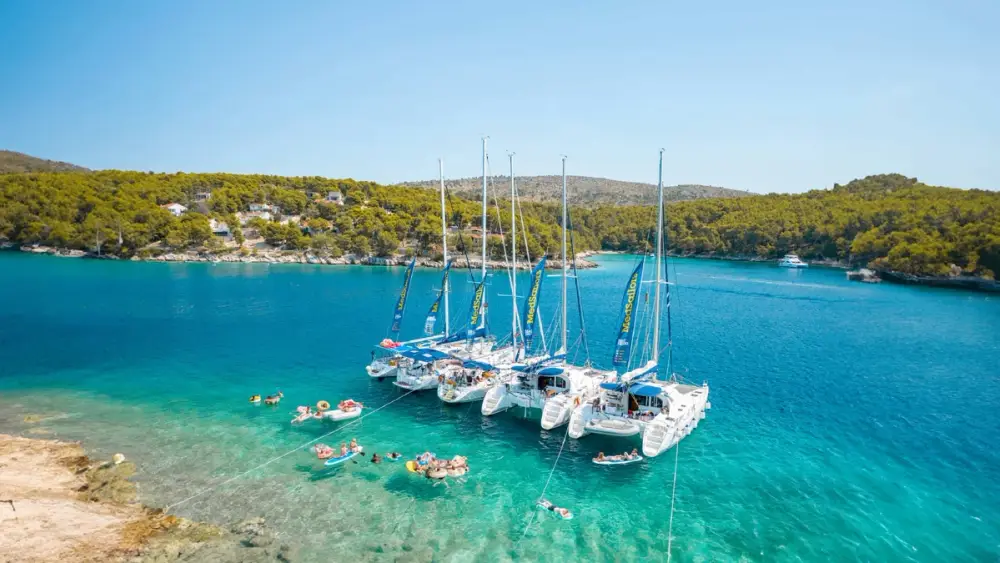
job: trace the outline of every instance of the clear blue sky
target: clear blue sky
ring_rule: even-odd
[[[481,135],[490,135],[491,159],[497,172],[506,170],[505,150],[514,150],[519,174],[558,174],[560,153],[569,154],[568,173],[655,182],[657,148],[666,147],[665,182],[705,183],[755,191],[804,191],[874,173],[899,172],[936,184],[1000,189],[1000,0],[930,0],[560,2],[556,1],[458,2],[90,1],[11,0],[0,3],[0,147],[93,167],[169,171],[222,171],[351,177],[385,182],[435,178],[438,156],[444,157],[448,177],[479,175]]]

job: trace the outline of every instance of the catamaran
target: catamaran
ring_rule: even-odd
[[[415,258],[409,264],[404,275],[404,281],[397,299],[393,318],[389,332],[391,336],[388,336],[379,343],[372,352],[371,363],[365,368],[368,375],[373,378],[382,379],[397,376],[400,368],[408,363],[408,359],[400,354],[406,350],[429,345],[443,335],[429,335],[416,339],[402,342],[396,341],[393,337],[398,337],[406,304],[415,263]],[[444,275],[447,276],[447,264]]]
[[[459,362],[452,362],[439,372],[438,397],[443,401],[449,403],[462,403],[480,401],[492,389],[503,385],[510,370],[508,366],[519,358],[523,348],[518,346],[518,336],[520,324],[517,308],[517,287],[516,282],[517,254],[517,227],[516,190],[513,169],[513,154],[509,154],[511,186],[511,228],[509,232],[511,242],[511,256],[508,273],[511,289],[512,319],[510,346],[494,350],[490,355],[479,359],[469,359]],[[483,251],[485,256],[485,229],[484,227]],[[537,271],[541,271],[544,267],[544,258]],[[486,196],[484,172],[484,202]],[[534,291],[537,298],[537,287]]]
[[[664,153],[660,150],[657,235],[654,264],[655,272],[652,323],[652,343],[648,350],[649,359],[641,365],[627,371],[614,381],[601,383],[602,394],[595,400],[576,407],[571,418],[568,431],[570,437],[577,439],[590,434],[624,437],[642,435],[642,455],[654,457],[673,447],[696,427],[710,407],[708,400],[709,390],[707,382],[700,386],[681,383],[673,371],[669,281],[666,268],[660,266],[664,248],[663,233],[663,213],[662,160]],[[640,261],[630,276],[623,300],[622,317],[612,363],[617,366],[632,366],[633,336],[637,327],[635,315],[644,262]],[[661,297],[664,293],[667,324],[667,372],[671,375],[664,381],[657,378],[659,370]]]
[[[595,369],[588,360],[580,367],[566,361],[568,333],[567,293],[569,272],[569,262],[567,258],[567,238],[568,220],[565,156],[562,162],[563,195],[562,222],[562,256],[561,347],[552,355],[544,353],[511,366],[508,373],[500,375],[505,384],[496,386],[488,391],[481,407],[481,414],[488,416],[516,407],[527,409],[541,409],[541,428],[549,430],[567,423],[575,406],[594,399],[598,396],[600,383],[614,376],[614,372]],[[544,257],[532,272],[532,284],[524,304],[524,350],[529,349],[538,314],[537,305],[545,261]]]
[[[396,385],[406,390],[426,390],[435,389],[444,375],[442,369],[453,366],[455,360],[479,360],[491,363],[509,362],[513,354],[508,350],[494,350],[497,341],[490,335],[486,321],[487,306],[486,297],[486,238],[487,205],[486,192],[486,139],[483,138],[483,149],[482,263],[481,276],[473,295],[469,322],[463,329],[447,335],[429,347],[404,351],[400,354],[413,362],[398,370]],[[442,171],[441,187],[442,191],[442,209],[444,206],[444,188]],[[446,238],[446,227],[443,232]],[[445,297],[449,293],[444,291]]]

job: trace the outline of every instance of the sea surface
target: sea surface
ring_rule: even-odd
[[[953,290],[846,282],[843,271],[819,268],[796,272],[765,264],[688,260],[671,261],[673,354],[678,372],[693,383],[710,383],[712,408],[700,426],[674,450],[636,466],[606,468],[589,462],[598,451],[621,451],[637,443],[594,437],[564,440],[564,428],[545,433],[531,412],[482,417],[478,405],[444,406],[432,392],[404,396],[388,381],[371,381],[364,371],[372,345],[385,337],[404,269],[251,264],[164,264],[61,259],[0,252],[0,432],[79,440],[97,457],[121,452],[138,464],[141,501],[186,517],[226,523],[262,515],[304,561],[506,561],[666,561],[675,460],[677,468],[672,550],[673,561],[997,561],[1000,551],[1000,298]],[[472,469],[467,481],[439,487],[407,473],[401,464],[352,463],[327,471],[303,445],[332,431],[320,441],[337,446],[354,436],[370,451],[468,455]],[[579,273],[591,360],[608,366],[620,296],[635,257],[604,256],[599,268]],[[337,424],[289,425],[294,406],[349,397],[382,409],[339,433]],[[417,336],[440,276],[435,270],[415,272],[402,336]],[[510,289],[505,273],[491,277],[489,310],[493,332],[504,333],[510,324]],[[452,318],[466,316],[472,287],[467,273],[455,271]],[[576,513],[572,521],[559,520],[533,506],[551,472],[546,497]],[[559,280],[547,279],[541,295],[546,326],[556,315]],[[278,408],[249,405],[247,396],[282,389],[286,397]],[[572,311],[571,330],[578,333],[579,321]],[[578,358],[586,352],[574,333]]]

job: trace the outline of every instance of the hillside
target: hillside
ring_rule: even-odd
[[[0,150],[0,173],[50,172],[88,172],[87,168],[64,162],[48,160],[13,151],[5,150]]]
[[[607,204],[626,205],[642,205],[656,203],[656,185],[582,176],[567,176],[567,189],[572,203],[579,205]],[[547,176],[531,176],[517,177],[518,189],[522,198],[526,200],[548,202],[560,201],[562,191],[562,176]],[[664,186],[665,201],[678,201],[709,198],[728,198],[752,195],[746,192],[714,186],[696,185]],[[478,198],[482,188],[482,179],[477,177],[446,180],[446,186],[452,193],[472,198]],[[419,187],[437,188],[440,182],[436,180],[405,182],[400,185]],[[501,190],[506,190],[509,185],[509,176],[494,176],[492,182]]]
[[[698,200],[673,203],[668,209],[670,250],[674,253],[705,256],[777,259],[786,253],[797,253],[805,259],[828,260],[906,274],[932,276],[971,275],[992,278],[1000,271],[1000,192],[931,186],[898,174],[871,176],[829,189],[815,190],[800,194],[770,194],[747,198]],[[585,232],[598,233],[600,249],[629,250],[644,245],[656,216],[651,207],[598,207],[579,211],[575,217]]]
[[[98,240],[123,242],[106,244],[103,253],[131,256],[186,249],[221,251],[223,246],[210,228],[209,216],[260,234],[273,247],[334,257],[344,254],[390,256],[404,252],[434,258],[440,251],[439,199],[435,190],[342,179],[225,174],[161,174],[120,171],[101,171],[85,173],[0,174],[0,241],[87,250]],[[930,186],[898,174],[870,176],[828,189],[796,194],[778,194],[672,202],[667,209],[669,250],[685,255],[772,259],[794,252],[809,260],[829,260],[918,276],[953,276],[958,274],[991,278],[1000,271],[1000,192]],[[643,251],[649,249],[655,222],[655,206],[603,204],[574,205],[571,217],[575,250]],[[559,254],[560,237],[558,203],[525,201],[522,206],[532,259]],[[479,203],[473,199],[452,196],[448,203],[449,224],[471,226],[479,223]],[[492,209],[487,220],[490,234],[510,223],[509,208],[501,202],[499,217]],[[488,257],[504,259],[503,240],[497,235],[488,236]],[[247,215],[264,203],[275,206],[274,218]],[[177,217],[162,206],[169,202],[181,203],[192,210]],[[476,232],[470,229],[463,243],[474,254]],[[341,201],[326,201],[331,190],[342,193]],[[459,234],[454,233],[450,245],[459,248]]]

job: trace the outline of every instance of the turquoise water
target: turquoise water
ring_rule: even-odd
[[[713,408],[698,429],[680,445],[673,551],[675,561],[988,561],[1000,555],[1000,368],[1000,298],[981,294],[923,288],[847,283],[842,271],[823,269],[796,272],[763,265],[677,259],[673,264],[675,364],[689,381],[710,383]],[[288,423],[295,405],[351,397],[377,407],[401,396],[389,382],[370,381],[363,371],[372,343],[384,337],[402,268],[126,263],[71,260],[0,252],[0,431],[82,440],[98,456],[120,451],[139,464],[141,500],[163,507],[224,481],[337,427],[318,424],[293,428]],[[623,444],[596,437],[568,441],[546,496],[576,513],[573,521],[561,521],[541,512],[519,544],[565,433],[540,431],[536,421],[507,414],[484,419],[477,406],[444,406],[430,393],[405,397],[346,431],[323,440],[334,445],[355,435],[370,450],[468,455],[473,470],[467,482],[440,488],[406,474],[401,465],[358,463],[327,471],[306,451],[296,452],[173,509],[182,516],[225,522],[261,515],[308,561],[389,559],[477,561],[528,560],[665,560],[674,454],[626,468],[602,468],[588,462],[597,451],[622,450]],[[603,257],[601,268],[580,274],[593,358],[607,365],[622,285],[633,262],[627,257]],[[439,274],[416,271],[404,332],[418,333]],[[287,397],[279,408],[250,407],[247,396],[282,389]],[[509,325],[508,297],[492,297],[491,314],[496,331]],[[551,279],[543,290],[543,311],[552,319],[559,285]],[[471,285],[456,286],[453,313],[466,308]],[[22,422],[26,413],[52,417],[35,425]],[[508,293],[506,280],[497,276],[490,292]]]

